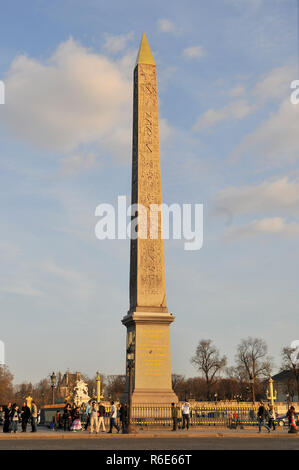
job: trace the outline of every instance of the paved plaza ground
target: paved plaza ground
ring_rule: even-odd
[[[286,429],[278,429],[270,434],[264,431],[259,435],[256,428],[250,428],[242,430],[212,429],[200,429],[174,432],[161,430],[147,431],[141,431],[137,434],[130,435],[101,433],[97,435],[86,432],[76,432],[50,431],[45,428],[39,428],[38,433],[0,434],[0,450],[11,450],[15,449],[24,450],[107,450],[204,450],[275,450],[299,450],[299,435],[289,435]]]

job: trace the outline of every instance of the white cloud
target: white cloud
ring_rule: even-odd
[[[178,29],[174,22],[166,18],[162,18],[157,21],[157,25],[160,32],[176,34],[178,31]]]
[[[0,124],[14,136],[40,149],[63,154],[62,173],[71,174],[94,167],[105,157],[115,157],[123,161],[131,161],[132,120],[132,72],[136,56],[135,51],[128,52],[115,62],[104,55],[95,53],[71,39],[61,44],[48,60],[40,61],[24,56],[18,56],[12,63],[5,80],[7,101],[6,105],[0,108]]]
[[[78,149],[79,145],[87,145],[96,142],[99,149],[130,159],[132,84],[126,75],[128,63],[112,61],[103,55],[96,54],[71,39],[60,45],[48,61],[43,62],[24,56],[17,57],[12,64],[6,76],[6,88],[7,104],[0,109],[0,123],[17,137],[45,150],[55,151],[71,155]]]
[[[258,185],[248,185],[241,187],[229,187],[224,189],[217,194],[215,201],[217,208],[234,216],[251,213],[281,213],[291,215],[299,214],[299,180],[292,181],[287,176],[280,179],[272,181],[265,181]]]
[[[238,85],[234,87],[234,88],[230,90],[229,95],[235,98],[236,97],[244,96],[246,92],[246,90],[244,86],[242,85]]]
[[[291,104],[289,96],[281,104],[277,112],[273,114],[265,121],[252,133],[246,136],[232,154],[232,159],[238,158],[243,154],[248,154],[259,157],[264,161],[269,161],[271,165],[275,164],[279,164],[293,163],[298,159],[299,155],[298,151],[299,147],[299,133],[298,129],[299,117],[299,106]]]
[[[267,102],[278,103],[283,99],[288,100],[291,94],[290,85],[296,75],[294,66],[282,66],[274,69],[262,76],[261,78],[251,90],[246,87],[241,83],[239,83],[227,93],[229,96],[240,99],[231,102],[222,108],[216,109],[212,108],[203,113],[198,119],[195,124],[193,130],[197,131],[206,129],[212,127],[218,123],[230,120],[241,120],[255,112],[259,111]],[[244,148],[240,147],[235,151],[234,156],[242,152]],[[289,138],[289,131],[285,134],[287,139]],[[249,99],[242,98],[246,93]],[[291,128],[290,131],[293,137],[293,131]],[[271,120],[271,125],[275,123]],[[284,116],[280,119],[285,120]],[[246,148],[246,140],[244,144]],[[274,131],[276,134],[276,127]],[[275,146],[278,150],[279,147]]]
[[[97,166],[99,163],[96,158],[96,154],[92,153],[83,154],[77,153],[63,158],[62,163],[62,174],[70,175],[75,174],[80,172],[91,169]]]
[[[115,35],[105,34],[105,42],[103,46],[103,47],[107,52],[116,53],[123,51],[126,47],[128,43],[133,37],[133,32],[129,32],[129,33],[121,35]]]
[[[225,235],[225,239],[234,239],[242,237],[246,237],[265,234],[276,234],[281,235],[287,237],[299,237],[299,223],[294,222],[286,223],[284,219],[279,217],[275,217],[273,218],[265,218],[261,220],[255,220],[245,225],[228,229]]]
[[[249,115],[255,111],[255,106],[250,104],[245,100],[239,100],[235,101],[224,107],[219,109],[209,109],[199,117],[195,124],[193,128],[194,131],[199,131],[210,128],[223,121],[232,120],[240,120]]]
[[[251,94],[261,102],[269,100],[273,101],[274,100],[279,101],[290,95],[290,84],[296,75],[295,67],[289,66],[283,66],[274,69],[264,75],[260,81],[256,85]]]
[[[3,293],[9,294],[26,296],[33,297],[44,295],[44,293],[43,292],[39,290],[34,288],[26,283],[22,283],[18,285],[18,283],[17,282],[15,286],[10,285],[2,285],[0,289]]]
[[[292,180],[286,176],[280,179],[271,181],[265,181],[258,185],[248,185],[241,187],[232,187],[226,188],[218,193],[216,197],[216,206],[219,212],[231,217],[231,221],[234,216],[239,216],[247,214],[260,214],[264,216],[264,219],[256,219],[246,224],[230,227],[225,234],[225,238],[232,239],[260,234],[278,234],[289,237],[295,237],[299,235],[299,223],[295,221],[286,221],[285,217],[280,217],[283,215],[291,218],[298,217],[299,213],[299,179]],[[274,214],[274,217],[265,217],[266,214]]]
[[[204,57],[206,54],[204,49],[203,46],[198,45],[196,46],[192,46],[184,49],[183,54],[183,55],[189,59],[200,58]]]

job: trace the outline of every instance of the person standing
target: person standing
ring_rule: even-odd
[[[24,402],[21,411],[22,431],[22,432],[26,432],[27,428],[27,425],[30,418],[30,408],[28,407],[26,402]]]
[[[34,400],[32,400],[31,405],[31,421],[32,431],[30,432],[37,432],[37,426],[38,410],[37,406]]]
[[[127,433],[127,405],[121,402],[119,411],[120,421],[122,425],[122,434]]]
[[[72,416],[71,407],[69,403],[68,402],[64,408],[63,417],[63,419],[64,431],[68,430],[69,432],[71,429],[71,420]]]
[[[117,409],[114,403],[114,401],[111,401],[111,405],[110,420],[110,429],[108,432],[108,433],[112,433],[113,426],[114,427],[116,428],[118,433],[119,433],[120,429],[116,422],[117,416]]]
[[[182,414],[183,422],[182,429],[185,429],[186,426],[187,430],[189,429],[190,415],[190,406],[189,402],[186,401],[182,406]]]
[[[85,412],[86,416],[86,419],[85,430],[89,429],[88,428],[89,425],[90,427],[90,416],[92,405],[92,400],[89,400],[86,406]]]
[[[263,426],[267,429],[268,433],[270,433],[270,429],[268,425],[266,424],[266,420],[268,413],[264,406],[263,402],[260,402],[258,411],[257,416],[259,431],[257,432],[261,433],[262,427]]]
[[[175,403],[172,403],[171,406],[171,411],[173,424],[173,428],[172,431],[176,431],[177,430],[178,414],[178,409]]]
[[[17,404],[14,404],[12,408],[11,417],[11,432],[12,432],[16,433],[18,429],[18,425],[20,413],[19,408]]]
[[[11,429],[10,430],[11,424],[11,420],[12,404],[9,402],[4,411],[4,419],[3,432],[5,433],[9,433]]]
[[[72,418],[72,423],[71,430],[74,432],[82,430],[82,427],[80,417],[80,409],[77,405],[73,411]]]
[[[106,431],[104,420],[105,415],[106,417],[106,412],[105,407],[102,402],[100,402],[99,407],[98,413],[99,417],[98,418],[98,430],[99,432],[101,427],[103,428],[103,432],[107,432]]]
[[[268,414],[269,418],[268,425],[271,431],[271,427],[272,428],[274,432],[276,429],[275,422],[276,418],[276,414],[273,405],[270,405],[269,408]]]
[[[95,402],[92,402],[92,405],[90,415],[90,433],[93,433],[93,429],[95,428],[95,432],[98,433],[98,413],[97,406]]]

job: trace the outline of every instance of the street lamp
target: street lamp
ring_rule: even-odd
[[[217,399],[218,395],[216,392],[214,395],[215,403],[217,403]]]
[[[52,403],[54,406],[55,402],[54,393],[56,382],[56,376],[54,372],[53,372],[51,376],[50,377],[51,381],[52,397]]]
[[[290,394],[288,393],[286,393],[287,405],[289,411],[290,403]]]
[[[250,380],[252,395],[252,401],[254,405],[255,403],[255,382],[254,377],[250,375]]]
[[[133,427],[132,418],[132,405],[133,383],[133,379],[135,348],[134,350],[134,345],[131,343],[129,347],[127,349],[127,361],[129,376],[129,404],[128,423],[127,430],[128,434],[133,433],[137,432],[136,431]]]
[[[277,398],[277,392],[276,390],[274,394],[273,386],[274,382],[271,374],[270,373],[269,380],[269,390],[268,388],[266,392],[267,394],[267,398],[270,402],[273,407],[274,407],[274,403]]]

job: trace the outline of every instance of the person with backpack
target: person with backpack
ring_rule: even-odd
[[[260,402],[257,414],[257,419],[258,421],[259,431],[257,432],[261,433],[262,429],[262,425],[263,426],[267,429],[268,433],[270,433],[270,429],[268,425],[266,424],[266,420],[268,417],[268,412],[264,406],[263,402]]]

